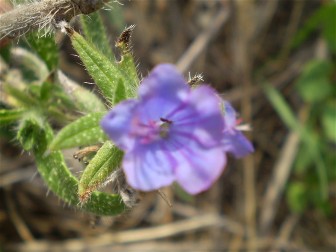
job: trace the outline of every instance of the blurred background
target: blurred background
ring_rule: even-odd
[[[132,24],[136,25],[132,40],[133,52],[138,65],[139,73],[144,77],[157,64],[165,62],[175,63],[187,78],[196,74],[203,74],[205,82],[212,86],[239,111],[244,123],[248,123],[252,129],[247,135],[255,147],[253,154],[238,161],[230,156],[224,173],[209,191],[193,197],[184,193],[176,186],[163,189],[166,199],[172,203],[172,207],[156,192],[141,194],[139,204],[123,215],[112,217],[99,217],[87,214],[69,207],[47,190],[41,179],[37,174],[33,159],[28,153],[22,152],[18,144],[4,135],[0,139],[0,250],[11,251],[336,251],[336,85],[335,56],[336,50],[336,2],[329,0],[120,0],[120,4],[113,2],[102,11],[112,48],[118,36],[125,27]],[[67,37],[57,33],[57,43],[60,49],[60,69],[77,81],[90,89],[84,82],[93,82],[81,64]],[[73,149],[66,154],[71,167],[82,169],[81,164],[72,159]],[[0,0],[0,11],[11,8],[5,0]],[[81,31],[78,23],[74,20],[75,29]]]

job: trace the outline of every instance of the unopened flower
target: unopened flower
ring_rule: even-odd
[[[132,99],[121,102],[110,111],[103,119],[101,123],[102,128],[118,147],[125,151],[122,165],[128,182],[133,188],[144,191],[154,190],[169,185],[175,181],[190,194],[195,194],[208,189],[221,173],[226,163],[226,156],[223,150],[223,134],[227,134],[233,140],[231,133],[235,130],[225,131],[225,125],[229,126],[222,114],[220,106],[221,100],[213,89],[203,84],[192,90],[174,66],[167,64],[157,66],[143,81],[139,89],[139,99]],[[235,148],[229,148],[224,142],[225,150],[235,153]]]

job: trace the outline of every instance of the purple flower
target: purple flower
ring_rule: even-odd
[[[223,101],[224,111],[224,119],[225,123],[224,132],[222,140],[223,147],[225,152],[229,152],[233,154],[236,158],[240,158],[254,151],[254,149],[250,141],[243,135],[241,131],[243,127],[238,124],[236,111],[232,107],[229,102]]]
[[[224,118],[220,107],[221,101],[215,91],[208,86],[202,85],[192,90],[174,66],[167,64],[158,65],[143,81],[139,89],[139,99],[132,99],[121,102],[106,115],[101,122],[102,128],[118,147],[125,151],[122,165],[128,182],[133,188],[144,191],[154,190],[169,185],[175,181],[190,194],[196,194],[209,188],[222,172],[226,163],[226,156],[223,150],[223,130],[225,124],[230,124],[223,119],[230,120],[229,116]],[[230,138],[229,142],[234,141],[237,134],[233,128],[228,131],[224,130],[224,134]],[[230,147],[224,140],[225,150],[230,151],[236,154],[236,147]]]

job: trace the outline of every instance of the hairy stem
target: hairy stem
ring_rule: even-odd
[[[0,15],[0,39],[7,38],[14,38],[22,35],[31,30],[38,29],[49,28],[53,25],[63,21],[69,22],[74,16],[81,14],[89,14],[101,8],[107,0],[46,0],[38,2],[32,3],[19,6],[13,10]]]

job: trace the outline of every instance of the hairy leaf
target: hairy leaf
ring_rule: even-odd
[[[107,139],[105,134],[100,127],[99,123],[101,119],[105,113],[101,112],[95,112],[97,113],[92,113],[80,118],[77,120],[69,124],[60,131],[50,145],[50,149],[53,150],[63,149],[75,147],[80,146],[85,146],[100,143]]]
[[[16,121],[22,116],[25,111],[25,109],[13,109],[11,110],[4,109],[0,110],[0,125],[2,125],[6,123],[10,123]]]
[[[112,60],[114,60],[114,55],[111,48],[110,43],[106,35],[106,31],[101,17],[99,13],[100,12],[95,12],[89,15],[82,15],[80,21],[84,34],[85,38],[91,42],[100,52]]]
[[[58,63],[58,48],[55,42],[55,38],[53,34],[49,34],[44,36],[39,32],[34,32],[29,34],[25,37],[29,47],[30,46],[46,64],[50,72],[51,71],[53,70],[57,67]]]
[[[85,88],[84,88],[74,81],[68,78],[62,71],[58,71],[57,73],[59,82],[65,91],[74,103],[79,111],[86,113],[99,112],[107,111],[106,110],[105,106],[103,103],[93,92]]]
[[[104,145],[100,149],[94,157],[89,163],[81,177],[79,184],[78,193],[81,201],[86,201],[90,197],[91,193],[104,183],[112,172],[114,170],[119,167],[122,157],[123,153],[109,141],[106,141]]]
[[[23,89],[12,86],[11,83],[5,83],[5,85],[3,86],[5,93],[11,97],[9,98],[8,99],[10,104],[12,105],[19,106],[30,107],[37,104],[37,100],[32,97],[28,94],[27,90],[23,90]]]
[[[45,137],[45,124],[44,120],[40,114],[36,113],[33,111],[26,113],[20,121],[17,134],[17,138],[18,140],[21,144],[24,150],[28,151],[33,150],[37,148],[46,148],[47,143]]]
[[[12,56],[12,60],[18,63],[20,67],[21,72],[25,80],[25,82],[39,84],[43,83],[48,77],[49,75],[49,70],[45,62],[35,54],[23,48],[17,47],[18,48],[14,48],[11,50]]]
[[[45,153],[45,149],[41,146],[34,152],[39,173],[40,173],[43,179],[48,186],[48,188],[63,200],[74,207],[79,207],[89,212],[99,215],[114,215],[122,213],[126,208],[119,195],[102,193],[100,192],[94,192],[86,203],[81,205],[78,196],[78,179],[72,175],[66,165],[62,153],[58,151],[49,152]],[[46,127],[46,134],[45,136],[49,142],[53,137],[52,130],[48,124]]]
[[[79,55],[87,70],[94,80],[99,88],[102,94],[111,106],[116,98],[115,92],[120,81],[126,83],[127,80],[119,70],[116,65],[103,55],[90,43],[85,40],[79,33],[73,32],[70,37],[74,48],[75,48]],[[117,97],[117,100],[121,100],[133,96],[132,90],[128,88],[126,90],[127,97]]]
[[[121,34],[118,39],[116,43],[116,47],[121,51],[121,60],[118,64],[120,71],[122,71],[124,75],[128,80],[128,85],[129,83],[130,88],[134,89],[133,92],[135,92],[140,81],[138,76],[131,49],[131,36],[135,26],[133,25],[125,29]]]

